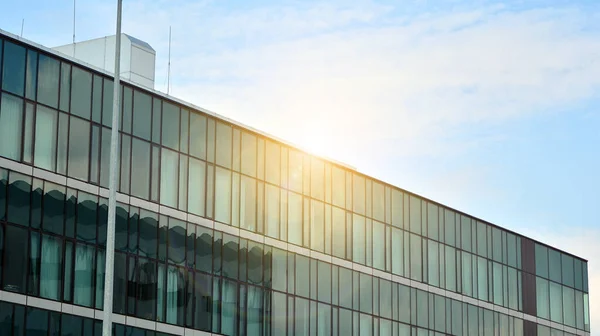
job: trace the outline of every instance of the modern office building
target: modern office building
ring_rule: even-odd
[[[451,335],[534,335],[545,336],[590,335],[587,261],[365,175],[343,165],[304,152],[284,142],[203,109],[126,80],[122,84],[121,142],[115,266],[115,335],[358,335],[362,336]],[[109,72],[0,30],[0,335],[99,335],[102,315],[107,209],[107,192],[113,83]]]

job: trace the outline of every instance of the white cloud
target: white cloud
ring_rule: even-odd
[[[323,5],[298,9],[289,7],[261,8],[230,14],[199,4],[180,3],[172,13],[161,12],[143,2],[129,5],[127,25],[135,34],[153,41],[159,52],[159,86],[165,70],[166,27],[171,19],[175,27],[172,69],[173,94],[220,113],[300,144],[312,143],[307,138],[313,137],[322,142],[330,142],[328,153],[357,166],[359,159],[351,154],[385,143],[388,150],[378,155],[409,155],[453,151],[458,144],[446,141],[455,131],[485,123],[505,122],[588,97],[598,90],[600,79],[600,42],[598,31],[585,31],[588,14],[575,9],[548,9],[513,12],[494,7],[489,9],[445,14],[429,14],[412,20],[388,18],[389,8],[367,3],[354,7]],[[387,24],[376,25],[380,19]]]

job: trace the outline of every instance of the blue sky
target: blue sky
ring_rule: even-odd
[[[125,0],[123,31],[148,42],[157,50],[157,89],[165,91],[169,24],[173,27],[172,94],[193,103],[351,165],[368,174],[492,222],[549,243],[590,260],[592,327],[600,324],[600,296],[593,291],[600,285],[600,136],[600,6],[597,1],[401,1],[251,1]],[[72,36],[72,1],[48,1],[8,1],[0,15],[0,28],[18,34],[25,18],[24,37],[47,46],[70,43]],[[77,40],[114,34],[115,0],[77,2]]]

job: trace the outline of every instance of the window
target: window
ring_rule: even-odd
[[[54,300],[60,300],[59,296],[61,284],[62,270],[62,241],[58,238],[52,236],[44,235],[42,237],[41,253],[40,286],[40,296],[46,298]]]
[[[334,256],[341,258],[345,258],[345,252],[346,230],[346,225],[345,221],[346,217],[345,211],[341,209],[336,207],[332,207],[332,252]]]
[[[168,220],[169,231],[168,229],[168,240],[167,244],[168,248],[168,262],[178,265],[184,265],[185,261],[185,240],[186,234],[185,223],[179,220],[172,218]]]
[[[59,84],[60,62],[43,54],[39,54],[39,67],[38,90],[38,102],[45,104],[53,108],[58,108],[58,96]]]
[[[385,250],[386,246],[385,231],[385,225],[379,222],[373,221],[373,241],[372,245],[373,249],[373,267],[381,270],[385,270]]]
[[[25,81],[26,48],[6,41],[4,45],[4,61],[2,71],[2,89],[9,92],[22,96],[24,95]]]
[[[178,107],[172,104],[163,101],[162,118],[162,144],[175,150],[179,150],[179,139],[180,115],[180,111]]]
[[[563,299],[562,290],[562,286],[558,284],[551,281],[549,282],[550,294],[550,319],[555,322],[563,323],[563,306],[562,297]]]
[[[60,78],[60,86],[61,86],[59,107],[60,111],[69,112],[70,103],[71,83],[71,65],[67,63],[61,63]]]
[[[75,252],[74,285],[74,303],[80,305],[91,307],[94,293],[93,291],[94,271],[93,271],[95,263],[95,249],[91,246],[87,245],[77,244]]]
[[[412,280],[422,281],[422,249],[421,245],[422,245],[421,237],[414,234],[410,234],[410,261],[411,259],[410,266],[410,276]]]
[[[318,260],[318,294],[317,296],[319,301],[322,301],[327,303],[331,303],[331,293],[332,289],[331,282],[331,264],[326,263]]]
[[[325,187],[324,189],[325,183],[324,174],[325,168],[324,163],[322,160],[311,158],[311,196],[319,200],[324,201],[324,193]]]
[[[302,194],[303,191],[303,156],[301,152],[291,149],[289,151],[288,182],[289,189]]]
[[[445,242],[451,246],[455,246],[455,214],[452,210],[445,209],[444,211],[444,215],[445,221],[444,219],[445,231]]]
[[[428,233],[427,234],[428,238],[435,240],[439,240],[439,219],[438,212],[439,208],[438,206],[428,202],[426,202],[427,214],[427,229]]]
[[[71,117],[69,135],[70,139],[69,143],[68,166],[68,171],[70,176],[83,180],[88,180],[89,158],[90,132],[90,123],[79,118]]]
[[[456,284],[456,254],[455,249],[451,247],[446,245],[445,248],[445,262],[444,266],[446,271],[445,281],[446,285],[446,289],[452,291],[457,291]],[[487,285],[487,280],[485,284]]]
[[[189,169],[188,192],[188,211],[199,216],[204,216],[205,212],[204,210],[205,206],[205,189],[206,167],[205,162],[190,157],[189,162]]]
[[[409,196],[410,206],[410,231],[414,233],[421,234],[421,200],[413,195]]]
[[[246,132],[242,132],[241,137],[241,173],[254,177],[256,177],[257,159],[257,140],[255,135]]]
[[[144,199],[149,199],[150,185],[150,143],[136,138],[132,138],[132,158],[131,162],[132,166],[131,187],[131,193],[135,196]]]
[[[365,218],[361,216],[354,214],[353,217],[353,223],[352,227],[353,237],[353,244],[352,242],[353,250],[352,259],[353,261],[361,264],[365,264],[366,260],[365,249],[365,241],[366,237],[365,226]]]
[[[266,216],[266,235],[275,238],[279,238],[279,227],[280,219],[279,221],[280,201],[280,190],[278,187],[268,184],[266,186],[266,202],[265,206]]]
[[[231,222],[231,171],[221,168],[217,167],[215,177],[215,220],[228,224],[232,223]]]
[[[119,142],[121,147],[120,153],[121,157],[120,162],[120,189],[119,189],[122,193],[129,194],[130,192],[130,186],[131,164],[131,137],[125,134],[121,134],[121,141]]]
[[[268,140],[266,141],[265,160],[266,158],[265,168],[265,180],[268,182],[278,186],[281,184],[281,176],[280,178],[281,170],[281,146],[278,144]]]
[[[72,78],[71,109],[71,113],[86,119],[90,119],[91,111],[92,76],[91,73],[77,67],[72,67]]]
[[[488,301],[488,271],[487,267],[488,263],[487,260],[481,257],[477,257],[478,265],[477,263],[478,279],[478,298],[481,300]]]
[[[53,171],[56,166],[56,152],[57,148],[56,144],[58,112],[54,110],[38,105],[36,118],[35,141],[35,151],[34,162],[36,166],[44,169]]]
[[[182,109],[181,112],[180,139],[180,151],[186,154],[188,153],[189,147],[189,131],[190,113],[187,109]]]
[[[535,251],[536,271],[536,275],[541,276],[547,278],[548,276],[548,250],[546,247],[539,244],[535,244]]]
[[[161,168],[160,191],[160,201],[161,203],[171,207],[177,207],[177,200],[178,194],[177,190],[178,182],[179,157],[177,153],[163,148],[161,158]]]
[[[150,96],[138,90],[133,90],[133,135],[140,137],[149,141],[151,140],[151,132],[152,110],[152,100]]]
[[[428,260],[427,264],[428,268],[427,270],[428,278],[428,284],[439,287],[439,247],[438,249],[439,244],[435,241],[429,240],[427,243],[428,252],[427,254]],[[464,282],[464,275],[463,280]]]
[[[190,115],[190,154],[206,161],[207,149],[206,133],[207,129],[207,120],[205,116],[192,112]]]
[[[256,182],[253,178],[241,175],[240,192],[240,212],[241,228],[251,231],[256,231],[256,195],[257,191]]]
[[[399,275],[404,275],[403,266],[404,257],[403,250],[404,231],[394,228],[392,230],[392,240],[391,245],[392,251],[392,273]]]
[[[553,249],[548,249],[549,253],[548,252],[549,268],[549,279],[559,283],[562,282],[562,277],[561,256],[560,252],[557,251]]]
[[[565,254],[561,254],[562,260],[562,278],[563,284],[570,287],[574,287],[575,286],[574,279],[574,262],[573,257],[569,256]]]
[[[1,98],[0,113],[0,155],[13,160],[20,160],[22,143],[21,139],[23,119],[23,100],[8,94],[2,94]]]
[[[288,197],[288,242],[299,245],[302,245],[303,240],[302,219],[303,207],[302,196],[293,192],[289,192]]]
[[[365,215],[365,178],[356,174],[352,174],[353,178],[353,208],[354,212]]]
[[[4,254],[4,268],[2,273],[3,279],[3,290],[17,292],[25,294],[28,244],[28,230],[21,228],[7,225],[5,229]]]
[[[403,193],[395,189],[392,189],[392,225],[401,228],[403,227]]]
[[[232,154],[232,130],[231,126],[224,124],[220,122],[217,122],[216,133],[216,164],[227,168],[231,168]]]
[[[332,186],[332,204],[342,208],[346,207],[345,206],[345,171],[342,169],[332,165],[332,176],[331,180]]]

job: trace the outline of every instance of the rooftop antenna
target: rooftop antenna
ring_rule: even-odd
[[[169,94],[170,90],[170,77],[171,69],[170,71],[171,65],[171,26],[169,26],[169,42],[168,61],[168,66],[167,85],[167,95]]]
[[[75,41],[76,23],[76,0],[73,0],[73,33],[72,37],[73,49],[73,57],[75,57]]]
[[[24,17],[22,20],[21,32],[20,36],[21,38],[23,37],[24,23]]]

